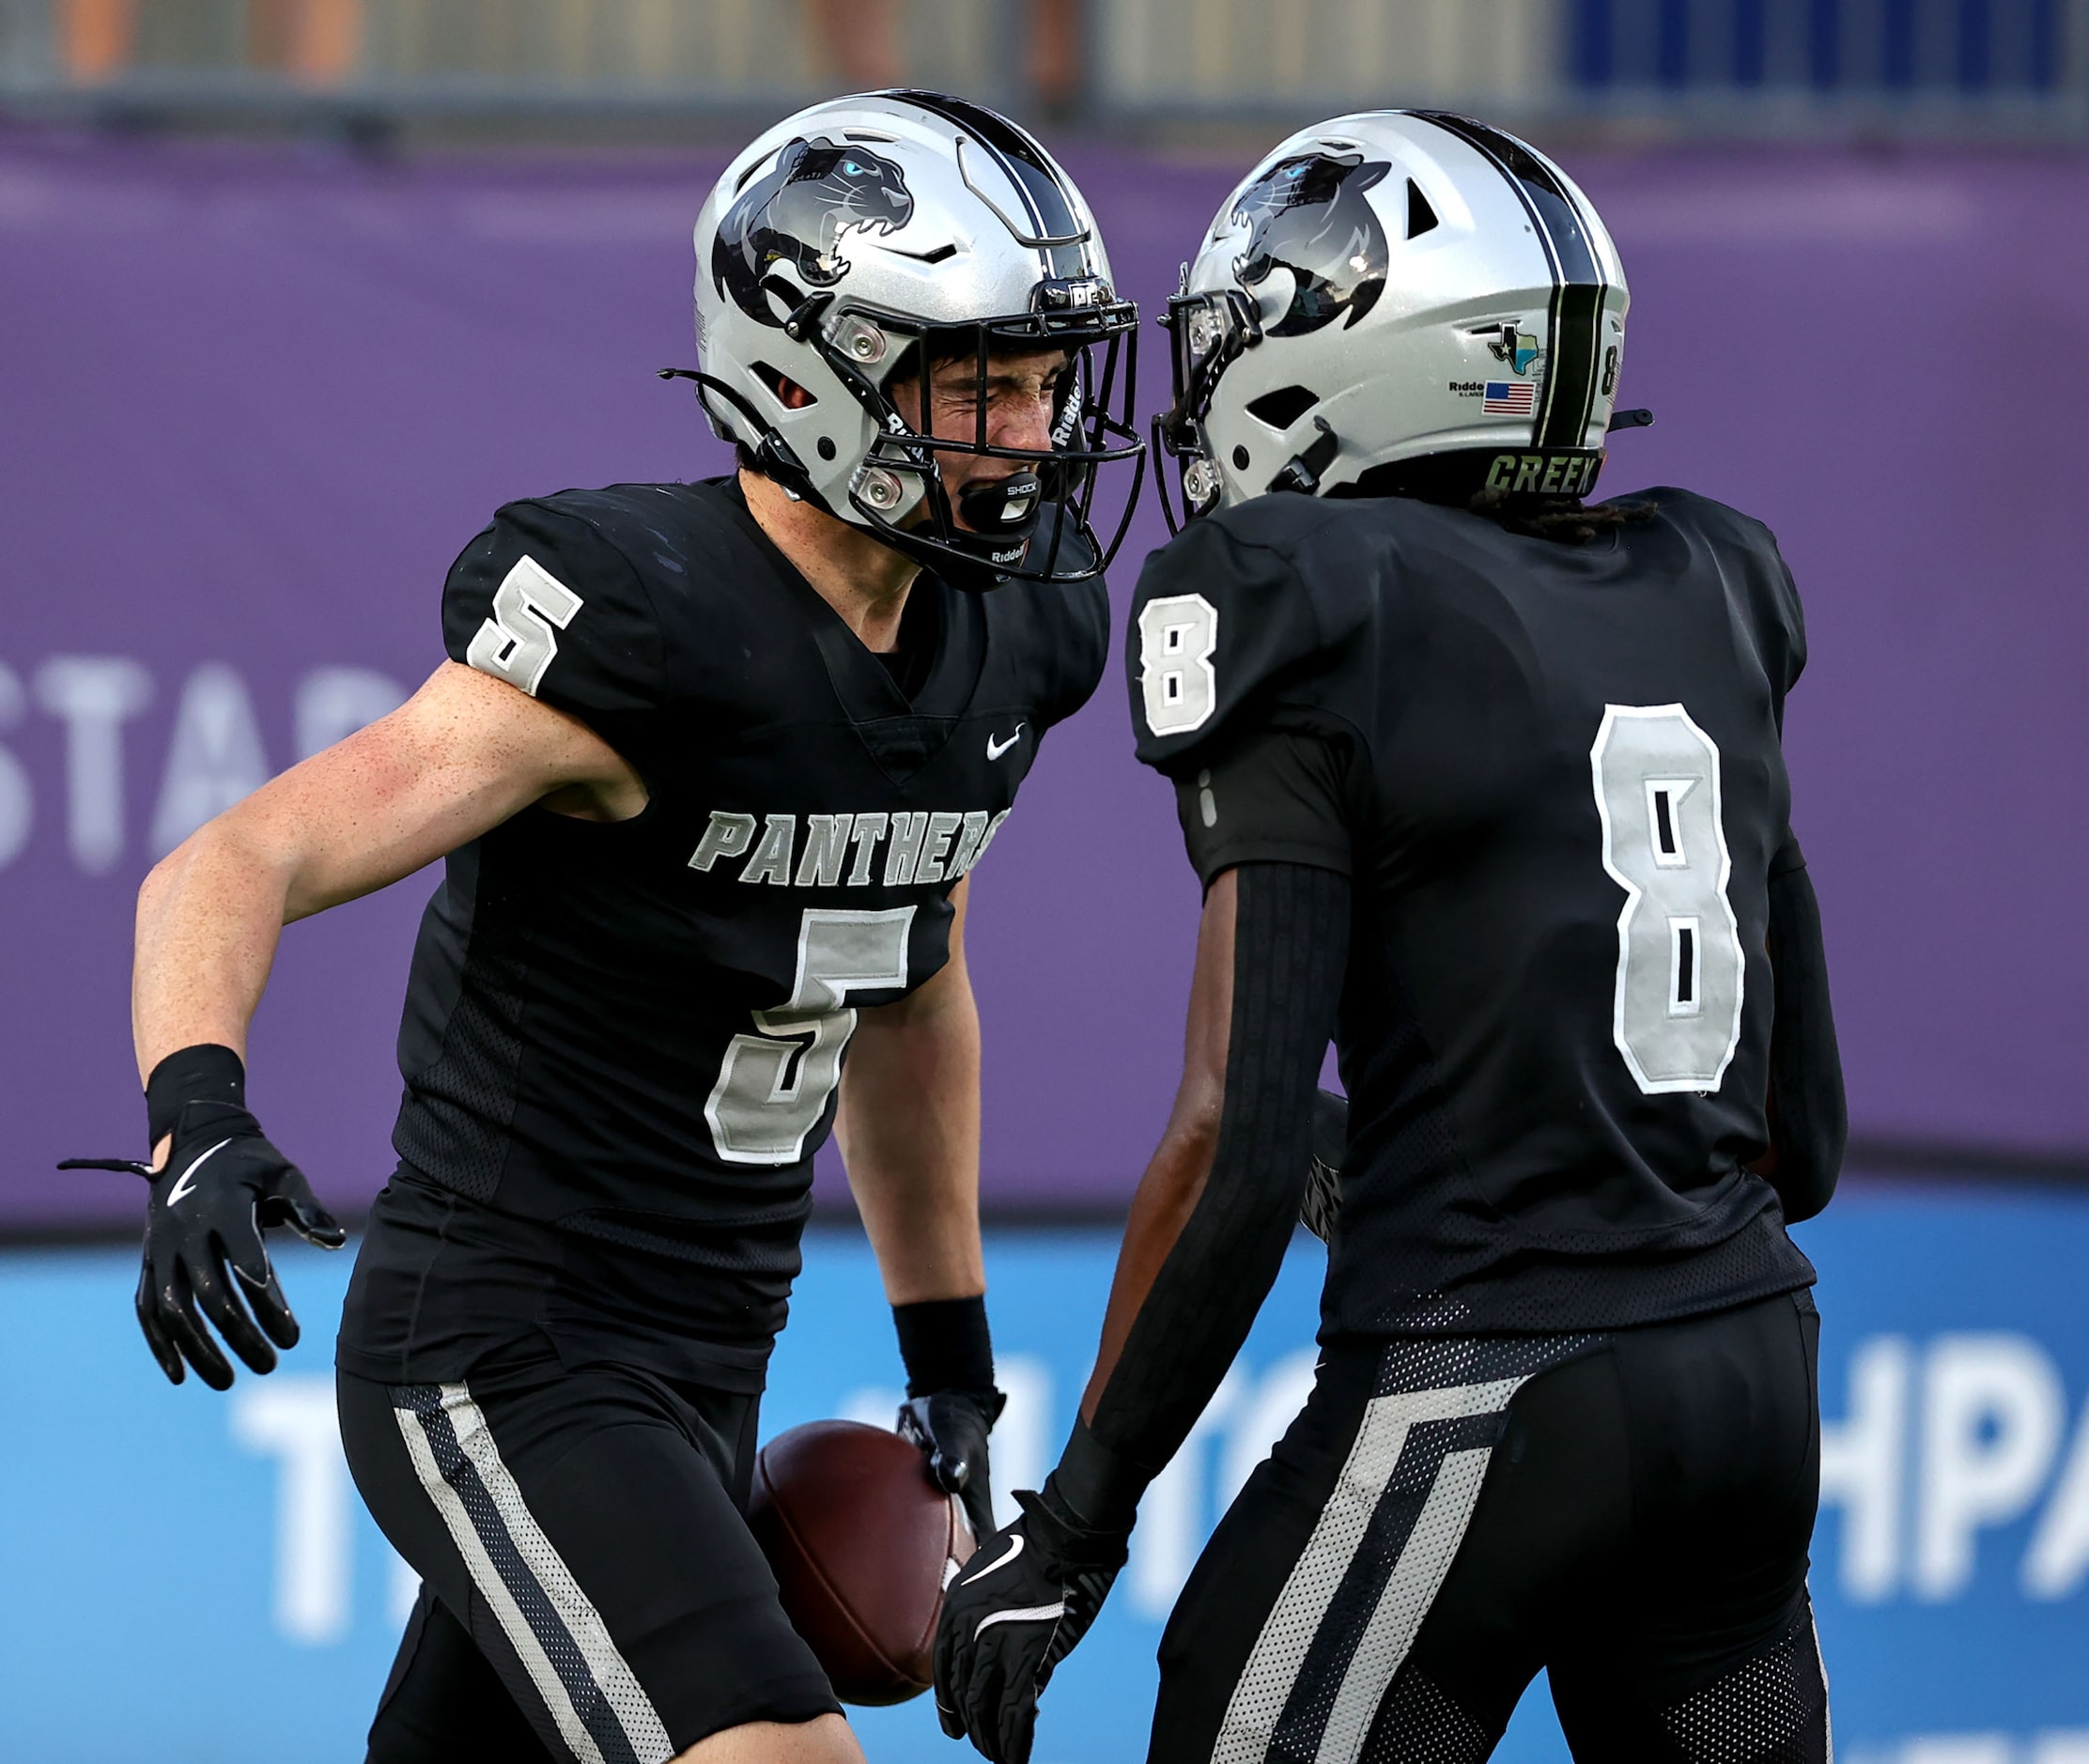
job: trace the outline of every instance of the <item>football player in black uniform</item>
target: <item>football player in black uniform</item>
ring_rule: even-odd
[[[241,1049],[283,925],[448,858],[414,952],[400,1038],[399,1169],[375,1203],[337,1345],[343,1437],[360,1491],[425,1586],[370,1736],[372,1759],[846,1760],[861,1756],[742,1519],[766,1366],[797,1270],[814,1149],[835,1129],[896,1318],[910,1399],[901,1423],[987,1529],[986,1433],[997,1413],[977,1220],[978,1023],[962,954],[966,892],[1048,729],[1090,697],[1106,661],[1105,551],[1088,519],[1099,468],[1137,458],[1123,343],[1132,327],[1083,199],[1031,137],[987,111],[928,93],[890,93],[822,104],[769,131],[731,165],[697,221],[700,401],[741,457],[737,477],[565,492],[506,505],[453,565],[442,600],[447,661],[407,706],[221,815],[156,870],[141,896],[134,1019],[155,1156],[139,1317],[166,1376],[233,1377],[207,1323],[257,1372],[298,1337],[259,1234],[278,1223],[333,1246],[343,1235],[246,1107]]]
[[[1336,1193],[1306,1199],[1330,1241],[1318,1375],[1308,1405],[1221,1523],[1167,1628],[1151,1757],[1217,1764],[1460,1764],[1486,1757],[1540,1667],[1578,1759],[1824,1761],[1828,1709],[1804,1580],[1818,1475],[1812,1269],[1784,1230],[1825,1204],[1838,1171],[1845,1122],[1817,905],[1790,825],[1781,713],[1805,657],[1800,601],[1766,529],[1681,489],[1587,505],[1613,412],[1627,294],[1614,249],[1586,197],[1542,156],[1491,128],[1451,116],[1385,113],[1343,117],[1283,144],[1222,209],[1170,312],[1177,398],[1162,427],[1195,517],[1141,577],[1128,654],[1139,756],[1173,780],[1189,855],[1205,887],[1182,1093],[1135,1204],[1082,1416],[1056,1472],[948,1593],[936,1663],[944,1723],[1007,1764],[1028,1756],[1039,1687],[1086,1628],[1118,1568],[1142,1489],[1180,1446],[1246,1335],[1299,1215],[1321,1059],[1335,1040],[1350,1111]]]

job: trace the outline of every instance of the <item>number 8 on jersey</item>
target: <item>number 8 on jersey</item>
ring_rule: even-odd
[[[1140,638],[1141,689],[1147,725],[1154,737],[1184,734],[1202,726],[1216,706],[1216,677],[1212,658],[1217,647],[1218,613],[1213,603],[1199,594],[1154,598],[1139,612],[1137,624]]]
[[[1679,704],[1655,706],[1607,705],[1590,754],[1596,804],[1602,827],[1602,867],[1627,892],[1617,923],[1619,951],[1614,1006],[1614,1040],[1639,1088],[1645,1094],[1716,1090],[1739,1043],[1745,970],[1736,920],[1726,891],[1732,864],[1722,822],[1719,748]]]

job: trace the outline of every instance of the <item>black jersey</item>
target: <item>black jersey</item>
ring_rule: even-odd
[[[583,720],[632,764],[650,795],[642,814],[606,825],[529,809],[454,854],[419,930],[398,1044],[406,1091],[394,1137],[403,1169],[379,1204],[393,1267],[360,1272],[343,1339],[344,1364],[385,1379],[453,1376],[494,1320],[523,1314],[559,1334],[635,1343],[655,1358],[757,1379],[796,1275],[814,1152],[828,1135],[856,1008],[897,1000],[945,966],[954,886],[984,858],[1048,727],[1082,705],[1099,679],[1107,645],[1107,598],[1099,579],[1072,588],[1013,581],[989,596],[962,594],[924,572],[910,594],[897,671],[866,648],[754,523],[735,480],[578,490],[505,506],[453,565],[442,601],[447,653]]]
[[[1762,1154],[1772,981],[1765,945],[1768,877],[1798,861],[1781,743],[1782,704],[1805,658],[1801,605],[1768,530],[1725,506],[1679,490],[1656,490],[1650,518],[1578,547],[1514,534],[1480,516],[1405,499],[1266,497],[1199,521],[1149,562],[1138,588],[1128,655],[1139,757],[1173,778],[1192,858],[1205,880],[1243,860],[1304,862],[1350,874],[1353,920],[1337,1046],[1352,1117],[1324,1319],[1335,1334],[1599,1328],[1683,1315],[1809,1284],[1813,1272],[1785,1234],[1774,1193],[1742,1166]]]

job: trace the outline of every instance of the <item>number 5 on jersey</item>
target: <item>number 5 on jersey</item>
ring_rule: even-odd
[[[526,554],[512,566],[492,597],[491,611],[471,642],[466,658],[469,666],[507,682],[534,697],[549,665],[558,653],[557,631],[566,628],[584,604],[583,599]]]
[[[1732,866],[1722,822],[1719,750],[1680,704],[1654,706],[1607,705],[1590,754],[1596,804],[1602,824],[1603,867],[1628,896],[1617,921],[1618,955],[1614,1004],[1614,1041],[1641,1091],[1649,1094],[1716,1090],[1739,1043],[1745,966],[1727,890]]]
[[[916,907],[882,910],[806,909],[801,919],[794,991],[783,1006],[751,1013],[756,1032],[736,1034],[727,1048],[705,1110],[717,1154],[727,1163],[774,1164],[797,1161],[840,1080],[842,1057],[859,1018],[846,1000],[858,990],[903,990],[907,986],[909,936]]]

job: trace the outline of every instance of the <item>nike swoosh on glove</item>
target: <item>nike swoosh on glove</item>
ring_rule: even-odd
[[[895,1430],[927,1453],[929,1475],[940,1489],[960,1498],[976,1540],[989,1537],[995,1526],[989,1463],[988,1434],[1006,1403],[1005,1394],[996,1389],[982,1392],[963,1391],[936,1392],[905,1401],[899,1411]]]
[[[112,1160],[67,1160],[59,1168],[121,1168],[146,1176],[151,1183],[136,1312],[149,1349],[171,1384],[182,1384],[190,1365],[209,1387],[224,1390],[235,1382],[232,1368],[204,1324],[206,1317],[251,1369],[265,1374],[277,1365],[277,1348],[289,1349],[300,1339],[300,1329],[271,1265],[261,1231],[286,1225],[310,1244],[332,1250],[346,1243],[346,1230],[318,1204],[305,1177],[265,1137],[252,1113],[227,1103],[195,1101],[180,1108],[165,1167],[156,1174],[143,1164]]]
[[[984,1540],[946,1591],[935,1652],[934,1671],[938,1718],[950,1738],[969,1737],[976,1749],[995,1764],[1029,1764],[1040,1698],[1055,1669],[1090,1629],[1127,1555],[1128,1531],[1100,1532],[1084,1527],[1055,1499],[1049,1478],[1044,1494],[1022,1490],[1015,1497],[1024,1515],[1004,1531]]]

